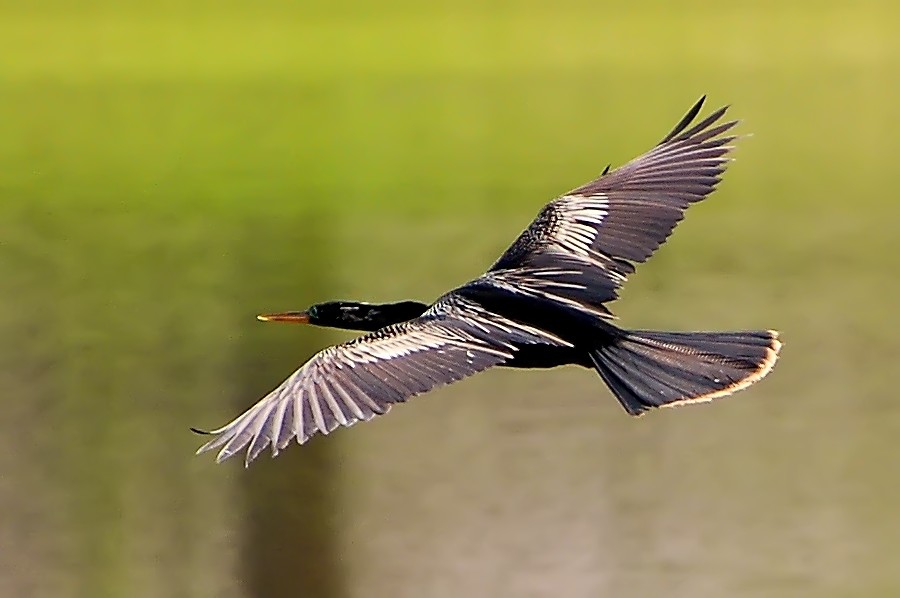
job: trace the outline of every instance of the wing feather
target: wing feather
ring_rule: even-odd
[[[595,303],[617,299],[618,290],[637,264],[646,261],[670,235],[690,205],[704,199],[714,190],[726,168],[735,136],[727,134],[738,121],[719,122],[726,113],[727,106],[715,111],[690,128],[706,97],[698,101],[672,131],[653,149],[615,170],[606,169],[600,177],[558,198],[546,206],[516,241],[491,268],[491,272],[531,267],[540,255],[544,261],[566,255],[582,263],[581,268],[596,271],[585,279],[591,281]]]
[[[567,342],[540,330],[489,312],[470,299],[451,294],[438,301],[420,318],[385,328],[320,352],[265,397],[227,425],[210,432],[215,437],[199,449],[198,453],[219,449],[216,461],[222,461],[246,449],[246,465],[270,445],[274,456],[294,438],[302,444],[317,432],[326,434],[341,426],[347,427],[388,411],[393,404],[472,375],[508,360],[520,344],[539,343],[570,346]]]

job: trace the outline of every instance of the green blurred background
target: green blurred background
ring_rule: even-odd
[[[0,12],[0,596],[131,597],[861,596],[900,596],[898,331],[900,182],[900,6],[895,2],[458,2],[1,1]],[[399,407],[387,417],[260,461],[249,470],[192,454],[201,441],[187,427],[224,424],[316,351],[348,334],[257,323],[253,315],[333,299],[429,299],[481,273],[550,198],[651,147],[704,92],[711,108],[729,102],[745,134],[720,192],[691,212],[667,246],[634,276],[615,308],[626,326],[677,329],[773,327],[784,331],[784,356],[771,378],[730,400],[630,420],[593,373],[570,368],[543,372],[492,371]]]

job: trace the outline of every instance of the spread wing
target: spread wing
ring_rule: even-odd
[[[734,136],[727,134],[738,121],[719,123],[728,107],[715,111],[695,126],[688,128],[701,109],[705,97],[699,101],[667,136],[652,150],[611,172],[607,170],[597,179],[558,198],[546,206],[532,223],[494,265],[490,271],[509,270],[524,267],[545,267],[564,257],[578,261],[586,271],[593,270],[589,277],[596,302],[611,301],[634,268],[634,264],[646,261],[669,236],[690,205],[704,199],[715,189],[726,167]]]
[[[199,449],[198,453],[219,449],[218,463],[247,448],[246,465],[269,445],[274,456],[294,438],[301,445],[317,432],[327,434],[339,426],[349,426],[387,412],[393,404],[482,371],[511,358],[517,345],[537,343],[572,346],[549,333],[507,319],[487,311],[475,302],[451,293],[443,297],[419,318],[385,328],[319,352],[268,395],[227,425],[208,433],[217,436]]]
[[[594,317],[613,319],[613,315],[603,303],[605,294],[614,293],[616,289],[606,271],[577,256],[553,250],[531,255],[526,265],[507,269],[492,269],[482,276],[466,285],[465,290],[473,296],[483,300],[482,292],[494,297],[523,298],[550,303]]]

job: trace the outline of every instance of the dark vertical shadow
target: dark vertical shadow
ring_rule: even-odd
[[[60,363],[64,356],[60,340],[66,297],[56,293],[60,274],[47,257],[58,246],[37,235],[25,234],[18,238],[14,235],[0,242],[0,277],[7,292],[0,294],[0,386],[3,390],[3,416],[0,421],[0,510],[3,514],[0,539],[0,596],[51,595],[54,591],[53,574],[68,581],[76,576],[66,566],[64,541],[71,539],[71,532],[59,514],[66,505],[68,486],[58,464],[63,461],[58,446],[72,447],[68,442],[72,426],[64,418],[65,377]],[[4,222],[11,228],[31,233],[52,219],[24,205],[19,211],[12,209],[4,212]],[[51,434],[41,433],[49,428]]]
[[[294,444],[273,460],[263,454],[249,469],[238,472],[244,499],[242,557],[247,595],[269,598],[304,596],[331,598],[344,596],[335,527],[337,501],[335,444],[329,439],[300,447]],[[235,409],[242,410],[266,393],[327,342],[322,333],[315,328],[261,323],[254,320],[256,312],[301,308],[330,296],[328,277],[331,219],[326,213],[319,211],[280,218],[259,217],[242,223],[243,235],[238,247],[237,290],[247,323],[235,366],[240,383]],[[270,326],[265,335],[250,327]]]

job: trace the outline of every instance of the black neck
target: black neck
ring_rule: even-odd
[[[403,322],[419,317],[428,309],[428,305],[414,301],[403,301],[394,303],[380,304],[373,304],[349,302],[336,302],[330,305],[330,309],[317,309],[317,317],[310,323],[328,327],[359,331],[374,331],[386,326]]]

